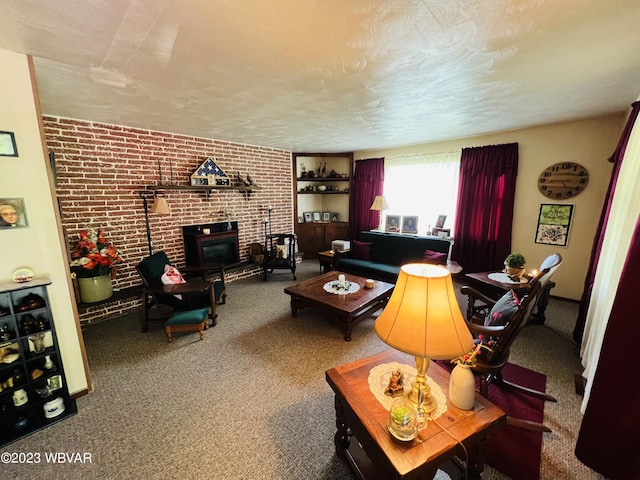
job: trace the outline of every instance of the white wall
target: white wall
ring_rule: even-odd
[[[71,288],[67,262],[50,181],[50,171],[40,127],[41,119],[37,97],[33,85],[28,56],[0,49],[0,124],[0,130],[14,132],[19,157],[0,157],[2,172],[0,179],[0,198],[23,197],[28,220],[28,227],[0,230],[0,282],[11,281],[11,272],[18,267],[29,266],[37,276],[48,276],[52,283],[48,290],[53,315],[69,389],[72,394],[86,390],[89,384],[88,369],[85,362],[84,345],[80,332],[76,307],[70,293]]]
[[[570,299],[579,300],[581,296],[594,234],[602,202],[609,180],[611,165],[607,160],[615,148],[626,120],[626,112],[616,115],[611,115],[587,120],[571,122],[436,143],[383,150],[372,150],[356,152],[353,158],[360,159],[424,152],[444,152],[464,148],[517,142],[519,146],[519,162],[512,236],[512,249],[525,255],[529,269],[537,268],[546,256],[556,251],[564,257],[564,263],[554,276],[556,287],[551,291],[552,295]],[[590,174],[589,184],[585,191],[570,201],[552,202],[540,193],[537,187],[538,176],[547,166],[562,161],[571,161],[583,165]],[[542,203],[575,204],[574,213],[567,248],[538,244],[534,242],[538,213]]]

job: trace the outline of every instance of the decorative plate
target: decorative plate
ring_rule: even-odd
[[[12,272],[12,277],[15,282],[22,283],[27,282],[32,280],[34,276],[34,272],[28,268],[18,268]]]
[[[329,281],[322,286],[324,290],[330,293],[343,295],[352,293],[357,292],[360,288],[359,284],[353,282],[345,281],[345,288],[340,287],[340,283],[337,279],[333,281]]]

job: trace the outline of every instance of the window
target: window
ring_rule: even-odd
[[[446,215],[446,223],[444,228],[454,231],[456,207],[458,193],[460,162],[461,151],[452,152],[428,154],[416,154],[385,158],[384,196],[388,203],[390,208],[383,213],[387,215],[405,215],[418,216],[418,234],[425,234],[429,228],[434,227],[439,215]]]

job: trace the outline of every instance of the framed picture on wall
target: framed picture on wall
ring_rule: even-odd
[[[3,229],[17,227],[24,227],[28,226],[26,211],[23,198],[0,198],[0,229]]]
[[[560,204],[541,204],[536,232],[535,243],[560,246],[567,246],[570,227],[574,205]]]
[[[408,233],[413,234],[417,233],[418,216],[402,216],[402,233]]]
[[[16,147],[15,137],[13,132],[4,131],[0,131],[0,156],[7,156],[18,157],[17,146]]]
[[[399,215],[388,215],[386,216],[385,227],[385,232],[399,232],[400,230],[400,226],[401,216]]]

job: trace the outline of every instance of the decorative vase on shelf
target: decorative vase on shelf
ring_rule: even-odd
[[[92,303],[108,299],[113,295],[112,283],[111,282],[110,275],[99,276],[86,278],[78,278],[78,285],[82,303]]]
[[[45,355],[45,361],[44,368],[47,370],[51,370],[55,369],[55,365],[51,359],[51,355]]]
[[[473,409],[475,400],[475,378],[472,371],[468,365],[458,363],[451,372],[449,390],[449,399],[452,404],[458,408],[464,410],[469,410]]]

